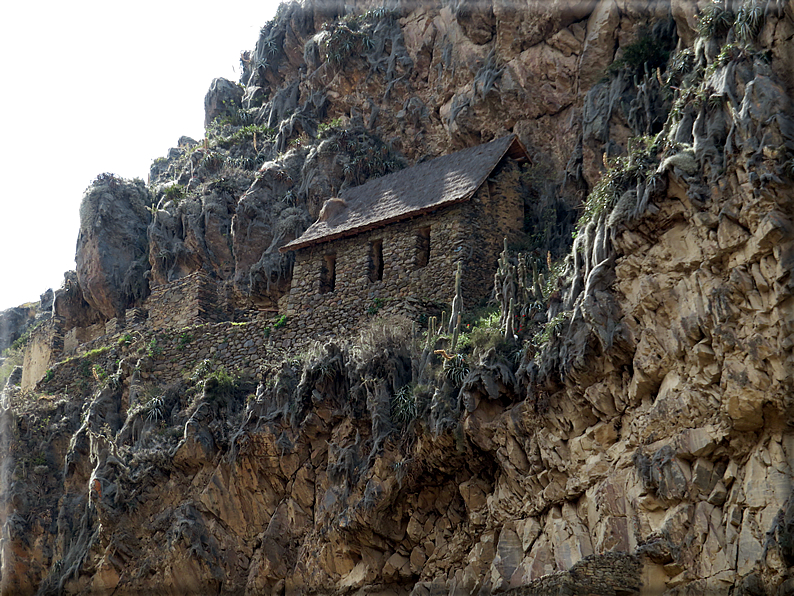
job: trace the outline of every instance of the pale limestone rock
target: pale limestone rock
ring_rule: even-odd
[[[524,551],[521,540],[514,530],[507,529],[503,529],[499,536],[495,555],[490,569],[491,583],[494,590],[504,589],[510,587],[511,579],[523,558]]]
[[[383,578],[387,581],[396,581],[400,575],[406,575],[405,569],[410,574],[410,563],[409,558],[403,556],[398,553],[394,553],[385,562],[382,570]]]
[[[580,84],[582,89],[588,89],[603,76],[606,68],[612,61],[614,55],[616,40],[615,32],[620,18],[617,3],[613,0],[600,0],[590,16],[587,25],[587,34],[582,52],[579,66],[580,72]]]
[[[522,566],[526,570],[523,578],[525,582],[533,580],[558,570],[555,560],[552,546],[546,532],[536,541]]]
[[[525,552],[531,547],[537,537],[541,534],[541,526],[535,517],[516,521],[516,532],[521,539],[522,543],[522,550]]]
[[[727,217],[723,217],[719,224],[717,236],[720,249],[726,251],[735,249],[747,241],[751,237],[746,229],[734,221]]]
[[[459,485],[459,489],[469,513],[477,512],[486,506],[487,502],[486,498],[489,488],[486,482],[476,478],[474,478]]]
[[[752,513],[746,512],[743,518],[741,529],[738,540],[737,571],[740,575],[745,575],[752,571],[756,564],[763,554],[763,547],[761,541],[763,533],[757,525],[755,517]]]
[[[593,553],[589,531],[579,518],[574,508],[567,503],[560,510],[556,507],[551,510],[547,523],[546,530],[550,535],[556,564],[558,569],[568,569],[583,558]]]
[[[671,13],[676,22],[678,36],[681,38],[681,44],[685,47],[689,47],[693,45],[697,35],[697,29],[698,23],[697,19],[698,11],[698,5],[697,0],[671,0]]]

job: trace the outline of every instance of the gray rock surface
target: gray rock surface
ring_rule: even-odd
[[[126,309],[148,294],[148,283],[144,275],[149,268],[146,230],[151,216],[148,210],[151,203],[150,195],[142,181],[126,181],[109,174],[100,176],[88,188],[83,197],[80,209],[80,228],[76,251],[77,279],[85,300],[90,307],[106,318],[123,316]]]
[[[219,117],[230,116],[240,109],[242,105],[243,89],[235,83],[224,78],[216,78],[212,82],[208,91],[204,99],[204,104],[205,116],[204,125],[209,126],[212,121]]]

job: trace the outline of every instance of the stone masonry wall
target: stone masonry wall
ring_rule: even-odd
[[[513,160],[505,159],[497,167],[485,183],[468,203],[468,207],[464,212],[465,228],[468,232],[462,250],[465,254],[462,290],[464,309],[470,308],[482,299],[490,296],[499,255],[503,248],[503,240],[506,236],[510,242],[522,231],[524,214],[523,199],[520,193],[519,180],[520,169]]]
[[[293,272],[293,280],[286,314],[290,320],[297,319],[301,335],[306,339],[323,335],[341,335],[356,327],[369,311],[376,309],[385,314],[401,312],[407,299],[419,302],[450,303],[454,294],[456,264],[466,237],[462,219],[463,205],[453,205],[425,218],[400,222],[390,226],[298,251]],[[370,281],[371,248],[373,241],[382,241],[383,274],[381,280]],[[326,264],[325,255],[336,254],[334,290],[321,294],[321,278]],[[430,256],[426,266],[417,269],[419,231],[430,226]]]
[[[429,215],[297,251],[286,315],[293,324],[299,342],[325,335],[341,335],[356,327],[367,314],[403,314],[413,319],[435,307],[449,307],[454,296],[455,272],[459,259],[464,261],[462,287],[464,306],[469,307],[490,296],[493,276],[503,237],[520,231],[523,224],[523,200],[517,189],[517,166],[511,165],[501,169],[492,183],[483,185],[469,201],[443,208]],[[430,256],[426,266],[418,268],[420,230],[430,227]],[[335,255],[335,282],[333,290],[323,292],[322,282],[328,255]],[[382,241],[383,279],[373,274],[373,244]]]
[[[231,319],[231,311],[224,287],[202,271],[197,271],[179,280],[153,287],[145,305],[149,312],[149,325],[155,329],[179,328],[200,323],[217,322]]]
[[[640,593],[642,564],[638,557],[626,553],[610,552],[586,557],[567,570],[546,575],[526,585],[507,592],[512,596],[546,596],[552,594],[564,594],[572,596],[627,596]]]
[[[62,327],[64,320],[60,317],[53,317],[32,332],[24,353],[23,370],[21,385],[23,390],[27,390],[33,387],[39,379],[43,376],[50,365],[63,351],[64,337]]]
[[[93,349],[52,365],[46,375],[43,370],[35,389],[44,393],[55,393],[60,391],[79,392],[88,386],[96,364],[99,377],[114,373],[120,359],[128,358],[140,364],[142,381],[147,382],[155,380],[163,386],[190,375],[198,363],[208,358],[215,367],[224,367],[233,374],[249,380],[260,380],[261,366],[270,360],[283,357],[283,350],[291,346],[295,335],[290,324],[274,328],[275,320],[258,317],[250,322],[242,323],[225,322],[204,324],[173,330],[142,329],[129,336],[123,330],[112,336],[106,336],[80,347]],[[120,341],[127,338],[131,341]]]

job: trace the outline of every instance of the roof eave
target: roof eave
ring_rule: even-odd
[[[457,199],[451,200],[414,211],[353,228],[350,228],[338,233],[326,235],[315,239],[296,244],[293,242],[287,244],[279,248],[279,252],[283,253],[300,249],[353,236],[375,229],[385,227],[391,224],[416,218],[446,207],[467,201],[482,185],[482,182],[475,189],[462,197]]]

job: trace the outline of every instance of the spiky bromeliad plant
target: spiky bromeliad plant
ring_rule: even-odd
[[[705,39],[709,39],[725,35],[730,29],[734,22],[735,15],[730,9],[726,8],[724,1],[713,1],[701,12],[698,22],[698,31],[701,37]]]
[[[390,406],[390,413],[392,421],[401,426],[406,426],[417,417],[417,403],[413,388],[409,385],[405,385],[398,390],[392,398]]]
[[[454,385],[458,386],[462,385],[463,381],[470,371],[469,365],[465,358],[462,354],[456,354],[444,361],[443,369],[445,375]]]

